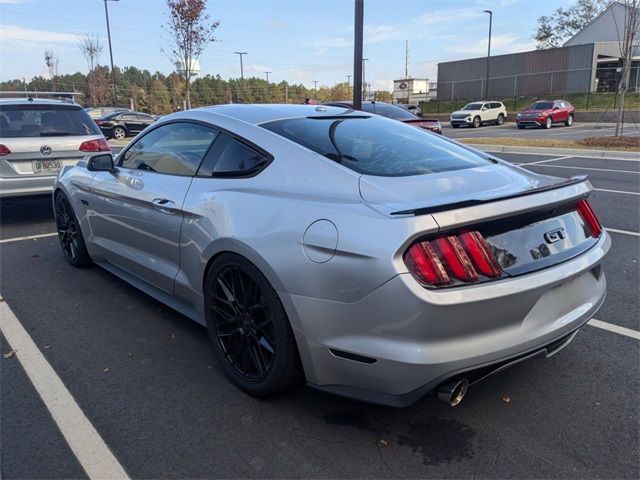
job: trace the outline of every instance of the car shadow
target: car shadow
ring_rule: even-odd
[[[52,204],[51,195],[38,195],[40,196],[20,197],[8,198],[0,200],[0,226],[23,224],[28,224],[36,222],[45,222],[54,220],[54,214]]]

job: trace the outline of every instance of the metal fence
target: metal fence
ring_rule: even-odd
[[[502,101],[508,107],[517,110],[539,99],[551,99],[564,98],[581,110],[600,110],[615,109],[620,99],[618,93],[621,80],[621,69],[613,67],[595,69],[581,69],[543,72],[505,76],[489,77],[488,99]],[[433,113],[444,113],[456,110],[471,101],[482,100],[484,96],[485,78],[459,80],[448,82],[438,82],[437,99],[426,104],[422,111]],[[640,66],[634,66],[631,70],[629,86],[625,100],[625,106],[629,109],[640,109]]]

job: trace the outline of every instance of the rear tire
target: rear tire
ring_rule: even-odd
[[[209,269],[205,283],[205,305],[207,326],[217,360],[233,383],[245,392],[258,397],[267,397],[286,391],[302,381],[304,377],[294,336],[285,311],[275,291],[261,272],[245,258],[235,254],[227,253],[217,258]]]
[[[504,116],[503,114],[499,114],[497,119],[496,121],[497,125],[502,125],[504,122]]]
[[[56,196],[55,201],[55,217],[59,240],[64,256],[68,263],[75,267],[79,268],[88,267],[91,263],[91,259],[88,253],[78,221],[69,200],[63,193],[59,192]]]
[[[473,128],[477,128],[481,126],[481,120],[479,116],[475,116],[477,117],[474,117],[473,122],[472,124]]]
[[[573,114],[570,114],[566,121],[565,120],[565,125],[569,127],[570,126],[572,126],[573,122]]]
[[[113,138],[120,140],[124,139],[126,136],[126,131],[121,127],[116,127],[112,129],[113,134]]]

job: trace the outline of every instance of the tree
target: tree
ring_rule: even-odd
[[[577,0],[573,5],[565,9],[561,7],[557,9],[551,16],[542,16],[538,18],[538,27],[534,38],[537,42],[537,49],[543,49],[561,47],[563,43],[581,30],[594,19],[610,4],[612,0]]]
[[[97,65],[103,48],[97,35],[96,36],[86,35],[78,46],[87,63],[89,71],[88,77],[89,89],[89,100],[92,105],[97,105],[96,100],[94,70]]]
[[[58,75],[59,58],[52,49],[45,49],[44,54],[44,59],[49,73],[51,85],[51,90],[54,91],[56,90],[55,79]]]
[[[151,113],[156,115],[161,114],[166,114],[171,112],[171,100],[170,93],[165,83],[157,79],[152,81],[148,97],[148,106]]]
[[[621,136],[623,132],[624,106],[625,95],[629,85],[632,61],[633,52],[637,44],[640,22],[640,0],[624,0],[625,12],[624,18],[620,19],[614,18],[617,27],[616,30],[620,33],[619,23],[623,21],[624,29],[622,35],[618,42],[620,50],[622,66],[621,79],[618,91],[620,95],[620,101],[618,105],[618,112],[615,132],[615,136]]]
[[[170,37],[170,47],[169,56],[178,67],[178,71],[184,81],[186,106],[191,109],[190,83],[198,59],[206,46],[215,41],[214,32],[219,25],[219,21],[211,21],[209,16],[205,11],[208,0],[167,0],[167,5],[169,9],[169,21],[165,28],[168,32]]]

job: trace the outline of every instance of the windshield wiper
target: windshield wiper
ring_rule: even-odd
[[[355,162],[359,162],[359,160],[351,155],[332,152],[325,154],[324,156],[338,163],[342,163],[344,161],[342,160],[347,160]]]

